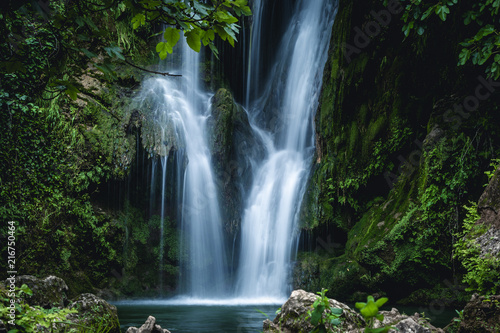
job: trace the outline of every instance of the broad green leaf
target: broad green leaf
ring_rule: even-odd
[[[381,298],[380,298],[375,302],[376,306],[380,308],[382,306],[388,301],[388,298],[387,297],[383,297]]]
[[[430,8],[425,11],[422,15],[421,20],[423,20],[427,18],[432,12],[434,8],[434,6],[431,6]]]
[[[173,52],[173,48],[167,43],[163,42],[159,42],[156,47],[156,51],[159,53],[160,59],[164,59],[167,57],[168,53],[172,53]]]
[[[124,56],[122,55],[122,51],[121,47],[115,46],[109,46],[111,47],[106,47],[104,48],[107,52],[110,57],[116,56],[118,58],[122,60],[125,60]]]
[[[187,42],[190,48],[197,52],[200,52],[201,48],[201,41],[200,36],[197,30],[192,30],[185,33],[186,39]]]
[[[318,325],[318,324],[321,319],[324,309],[325,309],[324,306],[320,305],[318,305],[314,310],[311,315],[311,324],[314,326]]]
[[[365,318],[370,318],[376,316],[378,312],[378,308],[373,301],[369,301],[364,308],[361,309],[360,312]]]
[[[331,313],[335,315],[341,315],[343,313],[343,309],[339,308],[331,308]]]
[[[355,306],[357,309],[361,309],[366,306],[366,303],[362,302],[357,302],[356,301]]]
[[[208,30],[204,32],[202,38],[203,45],[206,46],[215,39],[215,34],[213,30]]]
[[[143,25],[145,25],[146,16],[142,13],[140,13],[136,15],[132,18],[132,21],[133,29],[136,29]]]
[[[98,56],[94,53],[90,51],[85,48],[81,48],[81,50],[87,57],[92,58],[96,57]]]
[[[167,40],[168,44],[173,47],[176,45],[180,38],[180,34],[179,30],[175,28],[170,27],[166,29],[164,33],[164,39]]]
[[[79,92],[79,91],[74,85],[70,84],[68,84],[66,89],[65,92],[72,100],[76,100],[77,99],[77,95]]]

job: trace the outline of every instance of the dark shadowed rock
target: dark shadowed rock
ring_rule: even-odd
[[[500,295],[490,296],[488,297],[473,295],[471,299],[464,308],[463,313],[463,319],[460,323],[457,333],[496,333],[500,332]]]

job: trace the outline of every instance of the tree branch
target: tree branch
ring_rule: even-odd
[[[132,63],[125,59],[124,62],[133,67],[146,72],[150,73],[157,74],[165,76],[177,77],[181,77],[183,75],[177,74],[173,74],[166,72],[161,72],[149,70],[138,66]]]

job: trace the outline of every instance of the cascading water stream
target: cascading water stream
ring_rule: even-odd
[[[281,43],[276,63],[264,94],[248,108],[253,121],[252,125],[259,136],[263,136],[267,151],[267,156],[255,171],[253,184],[248,196],[242,221],[241,240],[241,249],[236,290],[237,295],[244,298],[267,297],[285,298],[288,294],[290,266],[296,237],[298,233],[298,215],[314,150],[314,134],[312,122],[321,86],[322,72],[326,59],[329,39],[336,8],[332,2],[327,0],[298,1],[294,17]],[[262,83],[252,79],[259,76],[250,74],[248,83],[257,85]],[[259,56],[258,52],[251,52],[251,57]],[[271,118],[265,114],[270,112],[275,112]],[[262,34],[270,33],[258,27]],[[261,127],[271,129],[267,134]],[[256,1],[257,6],[266,5]],[[247,91],[252,91],[253,87],[247,87]],[[259,7],[254,13],[262,12]],[[260,22],[259,18],[255,18],[255,22]],[[262,36],[253,36],[253,40]],[[250,64],[258,62],[250,60]],[[268,119],[264,121],[256,119]]]
[[[208,102],[211,95],[200,90],[198,86],[199,78],[198,72],[199,62],[199,55],[183,44],[181,78],[150,78],[143,83],[142,91],[138,99],[142,108],[150,108],[153,121],[152,149],[160,156],[162,171],[161,201],[160,268],[162,272],[164,226],[168,159],[177,159],[177,185],[179,189],[176,194],[180,204],[181,234],[181,289],[186,296],[197,298],[219,297],[226,292],[227,272],[225,260],[226,254],[222,232],[222,224],[212,168],[211,156],[207,141],[207,132],[206,123],[209,113]],[[184,163],[184,154],[187,163]]]
[[[191,300],[235,298],[243,302],[254,302],[258,299],[267,302],[280,302],[289,292],[289,279],[298,230],[298,216],[314,151],[313,119],[321,86],[323,68],[326,60],[331,28],[336,10],[335,0],[296,0],[293,16],[276,52],[272,57],[275,61],[272,71],[268,75],[261,75],[260,63],[265,59],[259,40],[270,33],[261,16],[269,2],[256,0],[254,4],[254,20],[246,92],[247,110],[254,136],[265,146],[265,156],[251,160],[252,184],[244,194],[244,213],[242,218],[239,256],[235,284],[231,284],[227,261],[226,242],[222,230],[222,220],[208,142],[207,120],[210,116],[209,102],[211,95],[199,89],[199,55],[183,44],[182,66],[175,68],[182,73],[182,78],[151,78],[145,81],[138,99],[141,108],[152,110],[149,139],[142,138],[147,148],[160,159],[152,162],[152,183],[161,179],[160,282],[163,268],[163,230],[167,216],[174,216],[181,223],[180,291]],[[178,214],[167,213],[167,206],[167,178],[177,185],[177,190],[168,192],[177,199]],[[151,186],[151,198],[160,191]],[[156,166],[161,166],[161,176],[156,170]],[[170,179],[167,171],[175,174]]]

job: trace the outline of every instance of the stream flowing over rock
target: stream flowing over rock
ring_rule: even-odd
[[[263,328],[263,332],[275,332],[292,333],[311,332],[314,327],[306,320],[307,312],[312,309],[312,305],[318,297],[316,294],[310,293],[303,290],[294,290],[287,301],[283,305],[280,312],[272,322],[268,319],[264,321]],[[384,315],[384,319],[382,323],[377,321],[374,328],[391,325],[396,329],[389,330],[389,333],[403,332],[406,333],[443,333],[443,330],[432,326],[426,319],[422,318],[416,313],[412,316],[400,314],[398,310],[394,308],[390,311],[379,311]],[[332,332],[353,333],[360,333],[364,331],[365,321],[358,313],[345,304],[330,298],[330,306],[333,308],[340,308],[344,310],[341,316],[342,323],[337,327],[330,327]]]

